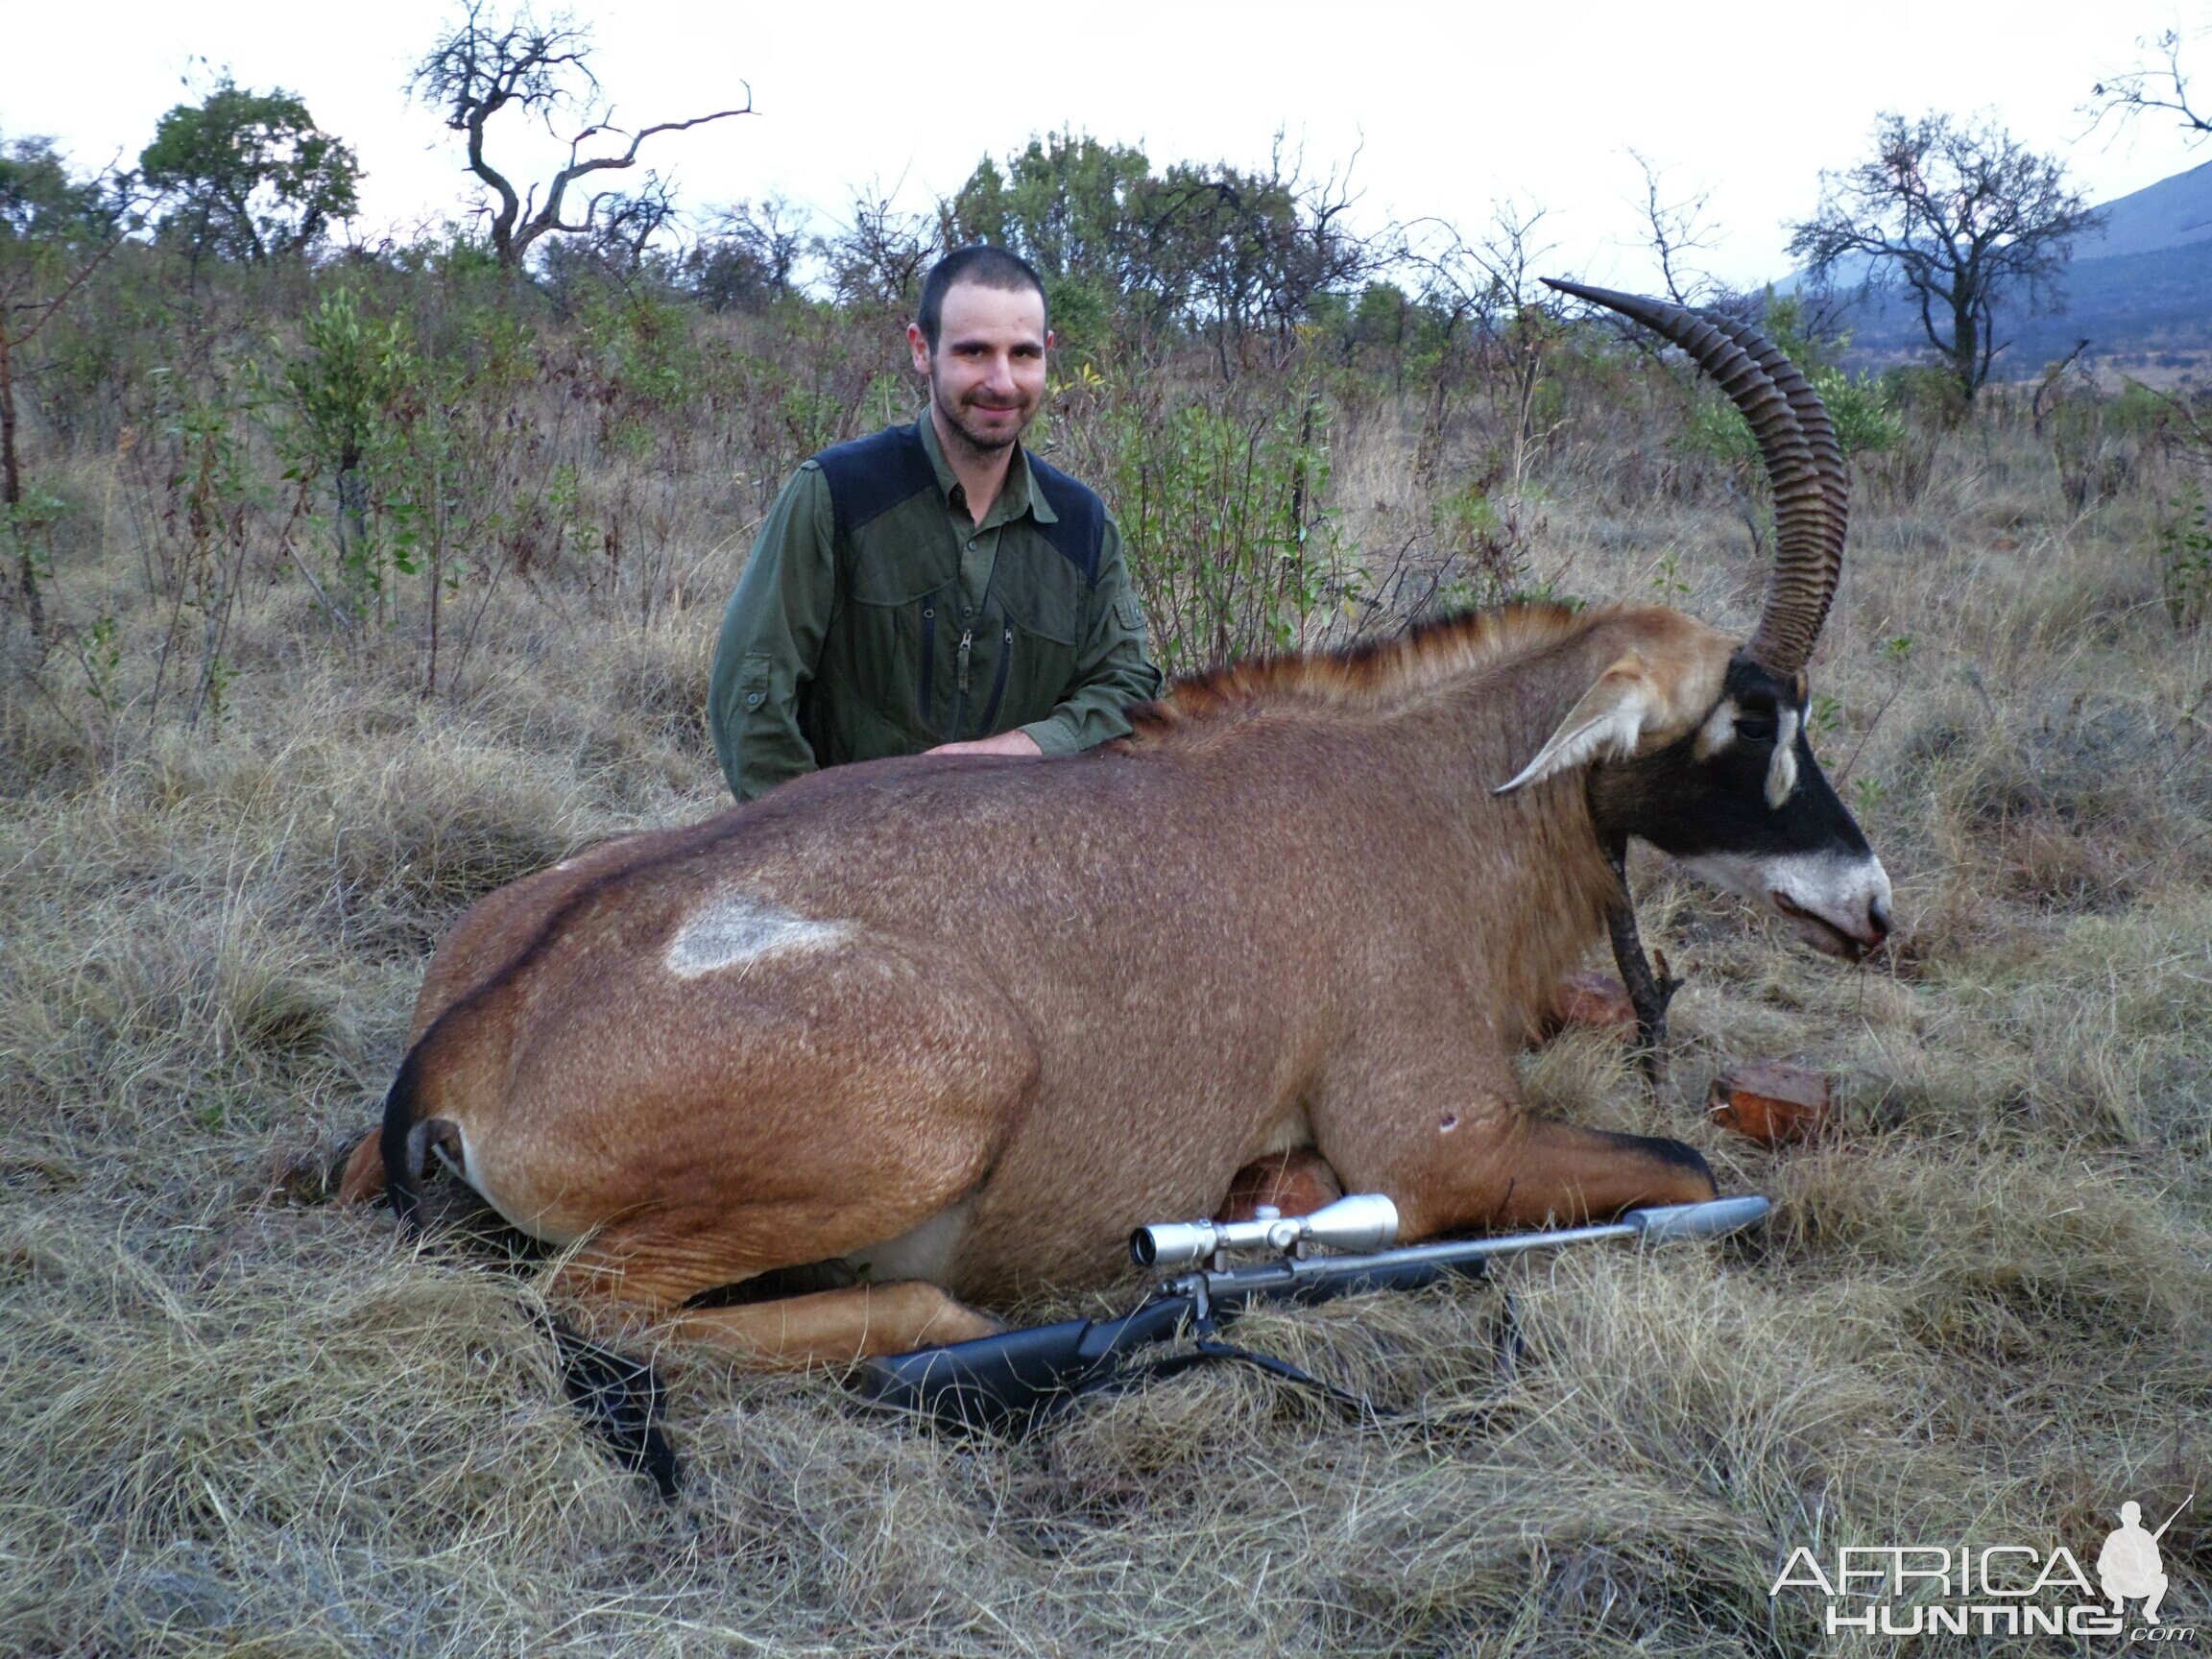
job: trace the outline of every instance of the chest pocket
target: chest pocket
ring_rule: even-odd
[[[1028,566],[1011,580],[1003,565],[999,573],[998,662],[994,691],[979,722],[979,733],[1000,732],[1046,718],[1068,692],[1075,679],[1086,624],[1088,588],[1079,571],[1049,548],[1038,547]]]
[[[911,551],[869,540],[854,554],[841,626],[847,637],[847,667],[854,705],[892,716],[893,723],[921,736],[930,733],[942,711],[934,709],[931,688],[937,659],[944,646],[945,600],[954,584],[942,559],[916,559]]]

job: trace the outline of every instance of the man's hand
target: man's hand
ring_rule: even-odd
[[[926,752],[932,755],[990,755],[1022,757],[1036,757],[1042,755],[1041,747],[1027,733],[1017,729],[981,739],[943,744]]]

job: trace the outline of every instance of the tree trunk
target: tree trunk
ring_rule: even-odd
[[[349,573],[367,568],[366,484],[359,469],[358,450],[351,450],[340,457],[336,480],[339,514],[338,527],[341,567]]]
[[[0,325],[0,499],[11,510],[21,501],[21,487],[16,446],[16,416],[13,395],[9,340],[4,327]]]
[[[1953,370],[1964,404],[1970,411],[1980,385],[1981,331],[1969,284],[1961,278],[1955,290],[1952,301],[1954,330],[1951,355]]]
[[[0,319],[0,520],[4,520],[19,556],[18,580],[35,639],[43,636],[42,600],[31,546],[17,517],[23,494],[17,446],[17,421],[12,381],[11,345],[4,324]]]

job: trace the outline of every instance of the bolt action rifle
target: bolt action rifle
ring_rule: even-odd
[[[925,1416],[948,1427],[1022,1433],[1073,1398],[1146,1376],[1169,1375],[1210,1359],[1242,1359],[1372,1413],[1365,1401],[1310,1377],[1292,1365],[1216,1341],[1218,1325],[1255,1302],[1279,1299],[1304,1305],[1368,1290],[1416,1288],[1453,1276],[1480,1277],[1488,1262],[1531,1250],[1629,1237],[1646,1243],[1730,1235],[1764,1220],[1771,1205],[1757,1195],[1630,1211],[1612,1223],[1392,1248],[1400,1223],[1394,1203],[1382,1194],[1356,1194],[1303,1216],[1286,1217],[1263,1207],[1253,1221],[1174,1223],[1139,1228],[1129,1240],[1132,1259],[1142,1267],[1181,1272],[1164,1282],[1135,1311],[1112,1321],[1071,1320],[868,1360],[854,1374],[854,1387],[878,1405]],[[1194,1336],[1196,1348],[1131,1372],[1128,1360],[1136,1349]],[[1272,1259],[1232,1264],[1233,1254],[1266,1251]]]

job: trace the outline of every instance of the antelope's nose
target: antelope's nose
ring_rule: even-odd
[[[1870,900],[1867,908],[1867,926],[1872,945],[1880,945],[1892,932],[1893,925],[1887,899],[1880,897]]]

